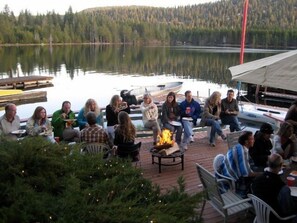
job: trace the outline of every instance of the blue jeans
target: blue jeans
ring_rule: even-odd
[[[209,138],[210,143],[216,143],[214,142],[215,138],[215,135],[216,133],[221,136],[223,133],[221,129],[221,127],[219,121],[218,121],[214,119],[206,119],[206,126],[211,126],[210,140]]]
[[[229,115],[228,116],[224,116],[221,118],[222,124],[227,125],[231,126],[230,127],[230,132],[238,131],[242,131],[241,130],[237,116]]]
[[[166,123],[162,126],[167,129],[169,129],[173,134],[176,130],[176,133],[175,140],[177,144],[180,144],[181,143],[182,129],[183,129],[182,126],[174,126],[168,123]]]
[[[184,134],[183,141],[184,143],[188,143],[190,139],[190,137],[194,134],[192,128],[192,122],[186,120],[182,120],[182,124],[184,129]]]

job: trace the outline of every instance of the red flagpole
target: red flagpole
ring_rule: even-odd
[[[246,28],[247,19],[248,7],[248,0],[245,0],[244,3],[243,17],[242,26],[242,31],[241,42],[240,59],[240,64],[242,64],[244,59],[244,52],[245,44]]]

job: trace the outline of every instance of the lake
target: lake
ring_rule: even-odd
[[[88,98],[94,98],[98,103],[100,107],[105,107],[114,93],[118,95],[123,88],[128,90],[139,86],[150,85],[174,81],[183,81],[182,94],[187,90],[191,90],[194,95],[198,94],[202,97],[206,97],[214,91],[220,91],[224,97],[228,88],[236,89],[236,83],[232,81],[227,67],[239,64],[239,48],[209,48],[182,46],[178,47],[154,47],[122,46],[118,45],[108,46],[82,45],[74,46],[34,46],[0,47],[0,75],[2,79],[11,76],[28,76],[32,75],[53,76],[53,87],[37,89],[47,91],[47,101],[22,105],[18,105],[18,115],[22,118],[30,117],[36,107],[40,105],[46,108],[48,115],[60,108],[63,101],[68,99],[72,104],[72,110],[79,110]],[[269,56],[282,51],[248,49],[245,55],[245,61],[250,61]],[[1,111],[1,115],[5,112]]]

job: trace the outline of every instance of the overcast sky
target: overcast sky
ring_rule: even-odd
[[[71,6],[74,13],[75,12],[80,11],[87,8],[107,6],[128,6],[132,5],[143,6],[168,7],[170,7],[199,4],[202,3],[218,1],[219,0],[45,0],[47,1],[41,0],[0,0],[0,11],[3,11],[5,5],[8,5],[11,11],[13,11],[15,15],[18,15],[20,11],[25,9],[29,10],[33,14],[45,14],[54,10],[56,13],[63,14],[69,9],[69,6]]]

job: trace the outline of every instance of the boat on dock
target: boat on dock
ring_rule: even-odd
[[[136,100],[141,100],[144,94],[147,93],[154,97],[168,94],[169,92],[173,92],[178,93],[180,90],[183,84],[183,82],[169,82],[165,83],[159,83],[155,85],[144,86],[140,86],[136,88],[134,88],[130,90],[122,90],[121,93],[122,97],[130,95],[131,96],[135,96]]]
[[[239,119],[247,122],[260,123],[270,123],[274,128],[278,128],[281,122],[283,122],[287,113],[288,109],[274,106],[263,105],[250,103],[248,102],[241,102],[238,104],[239,108],[239,112],[238,117]]]

